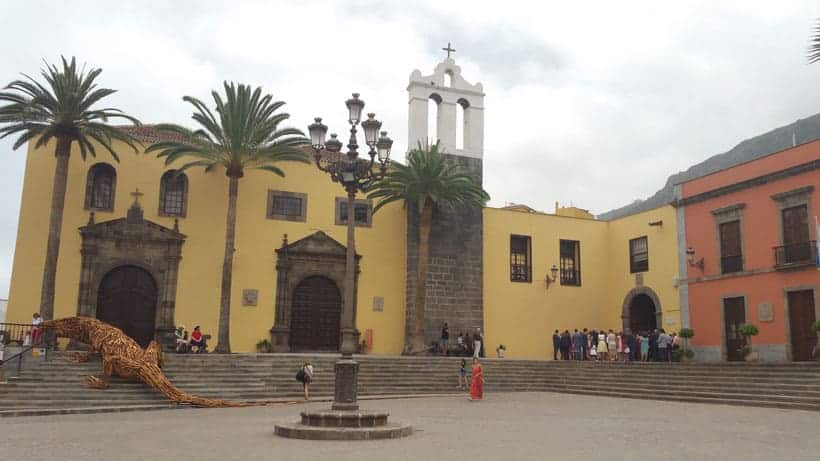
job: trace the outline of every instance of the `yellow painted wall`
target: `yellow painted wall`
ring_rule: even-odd
[[[614,328],[618,326],[619,314],[606,301],[608,279],[606,222],[536,213],[524,213],[486,207],[484,211],[484,313],[486,348],[489,354],[500,344],[506,345],[506,357],[536,359],[552,358],[552,333],[555,329],[594,328]],[[553,265],[559,266],[559,239],[580,240],[582,283],[581,287],[563,286],[557,281],[546,288],[545,277]],[[510,281],[510,235],[523,235],[531,237],[533,279],[531,283]]]
[[[621,314],[624,297],[635,285],[635,275],[629,273],[629,239],[647,235],[649,244],[649,271],[643,273],[644,285],[652,288],[661,300],[665,328],[671,332],[679,328],[679,305],[677,289],[672,285],[677,272],[677,249],[675,211],[670,205],[610,222],[539,213],[524,213],[512,210],[490,208],[484,209],[484,314],[487,349],[491,354],[500,343],[506,345],[506,357],[543,359],[552,357],[552,334],[553,330],[596,329],[622,330]],[[545,277],[553,265],[559,266],[559,243],[561,239],[580,241],[581,286],[563,286],[557,281],[546,288]],[[531,236],[533,281],[528,283],[510,281],[510,235]],[[648,226],[649,222],[663,220],[663,226]],[[668,318],[676,320],[674,324],[665,323]]]
[[[643,274],[643,285],[652,289],[659,297],[663,314],[663,325],[658,325],[668,332],[680,330],[680,304],[676,282],[678,273],[677,230],[676,212],[672,206],[667,205],[651,210],[608,222],[609,257],[610,277],[608,304],[615,308],[620,316],[624,299],[631,290],[636,287],[636,276],[629,273],[629,240],[647,235],[649,250],[649,271]],[[663,221],[662,226],[649,226],[649,222]]]
[[[253,351],[257,340],[268,338],[274,317],[275,291],[275,249],[280,247],[285,232],[292,243],[320,229],[344,245],[346,239],[345,227],[334,224],[335,198],[344,196],[344,191],[313,165],[282,164],[287,175],[284,179],[266,172],[250,171],[240,180],[237,219],[237,235],[232,292],[231,343],[233,351]],[[204,173],[200,170],[190,170],[187,216],[179,221],[180,231],[188,236],[182,251],[176,303],[175,323],[191,328],[197,323],[216,339],[227,202],[227,179],[222,172]],[[374,353],[399,354],[404,343],[406,242],[405,213],[400,203],[384,208],[374,215],[373,227],[357,229],[357,252],[362,255],[358,297],[357,329],[374,329]],[[7,317],[9,322],[27,322],[39,308],[42,271],[44,261],[54,167],[53,144],[39,150],[30,150],[27,162]],[[86,175],[94,160],[83,162],[75,145],[71,156],[56,287],[55,318],[76,315],[80,266],[80,236],[77,229],[88,222],[88,211],[84,209]],[[114,212],[96,212],[96,222],[124,217],[134,198],[129,194],[137,188],[145,194],[141,199],[146,219],[169,227],[173,226],[173,218],[158,216],[159,180],[166,169],[162,161],[142,153],[136,154],[124,145],[116,145],[122,162],[116,163],[101,151],[97,160],[109,163],[118,170]],[[308,193],[307,223],[266,219],[267,193],[269,189]],[[241,293],[246,287],[259,289],[258,306],[245,308],[241,304]],[[373,296],[384,296],[384,312],[373,312]]]

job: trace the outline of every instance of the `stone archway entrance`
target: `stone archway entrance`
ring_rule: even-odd
[[[662,326],[662,307],[659,299],[656,293],[649,287],[641,286],[633,289],[625,296],[622,308],[622,322],[624,331],[628,330],[634,333],[641,331],[653,330]]]
[[[103,278],[98,289],[97,312],[97,318],[119,328],[138,343],[141,347],[146,347],[155,337],[155,322],[158,293],[156,284],[152,276],[144,269],[134,266],[120,266],[107,273]]]
[[[293,295],[291,317],[290,346],[292,351],[338,351],[340,346],[340,326],[342,301],[340,291],[334,282],[326,277],[320,276],[312,276],[304,279],[297,285]]]
[[[101,319],[119,327],[144,346],[154,338],[169,351],[175,349],[174,319],[177,279],[182,247],[186,237],[180,233],[176,221],[173,229],[143,219],[143,212],[136,200],[123,218],[96,223],[92,212],[88,224],[79,229],[82,240],[77,315]]]
[[[291,243],[284,237],[282,247],[276,250],[277,260],[276,302],[274,324],[270,331],[272,344],[274,352],[288,352],[296,350],[338,351],[340,346],[340,335],[341,313],[345,296],[346,248],[323,232],[319,231]],[[356,255],[356,269],[352,310],[355,324],[356,312],[355,302],[358,279],[360,255]],[[355,337],[358,343],[358,331]]]

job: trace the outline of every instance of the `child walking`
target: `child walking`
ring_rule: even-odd
[[[462,390],[466,389],[467,385],[466,372],[466,359],[461,359],[461,366],[459,371],[459,375],[458,388]]]

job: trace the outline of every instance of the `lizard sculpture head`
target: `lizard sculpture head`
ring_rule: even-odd
[[[86,344],[90,343],[90,334],[94,327],[104,323],[94,318],[86,317],[69,317],[64,319],[48,320],[43,322],[42,327],[48,331],[54,331],[57,337],[69,338]]]

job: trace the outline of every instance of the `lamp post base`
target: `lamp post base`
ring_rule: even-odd
[[[359,364],[351,357],[343,357],[334,365],[335,379],[334,399],[332,409],[338,411],[354,411],[359,409],[357,401]]]
[[[314,440],[367,440],[400,438],[411,435],[413,430],[410,425],[398,423],[388,423],[388,413],[361,411],[341,411],[330,410],[326,411],[306,412],[301,413],[301,421],[296,423],[276,424],[274,430],[275,434],[281,437]]]

